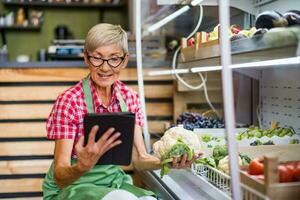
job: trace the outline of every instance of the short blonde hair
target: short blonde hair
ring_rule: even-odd
[[[109,45],[112,44],[116,44],[120,46],[120,48],[122,48],[125,53],[128,53],[128,45],[127,36],[126,32],[122,29],[120,25],[114,25],[106,23],[101,23],[92,27],[88,32],[85,41],[85,50],[89,52],[93,52],[93,51],[101,46]]]

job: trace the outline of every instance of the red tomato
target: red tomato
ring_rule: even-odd
[[[298,163],[299,162],[293,162],[295,161],[291,162],[286,162],[281,164],[281,165],[288,166],[293,166],[291,167],[296,168]]]
[[[238,34],[241,30],[238,26],[234,25],[232,25],[231,28],[231,32],[234,34]]]
[[[294,174],[294,176],[296,181],[300,181],[300,162],[299,162],[295,169]]]
[[[195,40],[193,36],[192,38],[191,38],[187,41],[187,45],[190,46],[194,45],[195,44]]]
[[[296,167],[294,163],[289,163],[291,164],[286,165],[286,167],[291,175],[292,175],[292,181],[296,181],[295,173],[296,171]]]
[[[293,168],[290,166],[286,166],[280,165],[278,166],[279,176],[279,182],[292,182],[293,180]]]
[[[258,175],[263,174],[264,168],[264,167],[263,163],[259,162],[258,159],[254,159],[250,162],[249,167],[249,174],[252,175]]]

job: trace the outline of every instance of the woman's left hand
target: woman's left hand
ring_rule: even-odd
[[[187,168],[191,167],[192,163],[202,155],[202,153],[201,153],[197,155],[194,155],[192,159],[190,160],[187,159],[187,154],[184,154],[183,156],[175,158],[173,158],[172,167],[176,169],[180,169]]]

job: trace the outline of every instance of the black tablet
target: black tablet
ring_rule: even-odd
[[[96,164],[103,165],[111,164],[118,165],[128,165],[131,163],[133,143],[134,134],[135,118],[135,114],[127,112],[120,112],[118,113],[108,113],[86,114],[84,118],[84,145],[88,144],[87,143],[89,134],[93,126],[98,125],[99,129],[96,135],[95,142],[105,133],[105,131],[112,127],[115,128],[115,132],[120,132],[121,134],[119,138],[122,142],[122,143],[114,147],[105,153],[99,160]]]

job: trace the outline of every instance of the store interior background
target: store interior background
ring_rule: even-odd
[[[128,30],[128,12],[126,4],[124,6],[115,8],[79,8],[71,7],[67,8],[63,7],[59,8],[51,7],[43,7],[39,10],[42,10],[44,14],[44,21],[40,29],[41,30],[7,30],[6,33],[7,44],[9,55],[9,61],[16,61],[16,57],[22,54],[29,55],[31,61],[37,61],[37,57],[39,49],[47,49],[53,39],[55,39],[55,28],[59,25],[66,25],[71,33],[72,32],[74,39],[83,39],[91,27],[100,22],[100,17],[103,16],[103,22],[107,22],[115,24],[119,24],[127,30]],[[1,1],[0,6],[0,13],[4,13],[10,11],[14,11],[16,12],[19,7],[5,7]],[[32,7],[31,9],[36,9],[38,8]],[[3,41],[1,41],[1,47]]]
[[[43,49],[46,50],[51,43],[55,38],[55,28],[60,25],[65,25],[71,33],[70,39],[83,39],[91,27],[97,23],[104,22],[121,25],[129,34],[134,32],[133,0],[124,0],[119,7],[98,8],[54,7],[29,7],[29,12],[33,10],[39,10],[43,11],[43,22],[40,29],[36,30],[28,30],[24,29],[16,30],[5,30],[8,52],[8,61],[15,62],[18,55],[25,55],[29,56],[29,61],[38,61],[38,52]],[[183,37],[193,29],[197,21],[198,13],[198,9],[195,7],[190,10],[166,25],[151,35],[156,35],[166,38],[166,48],[171,40],[175,39],[179,41]],[[144,27],[153,23],[179,8],[179,6],[173,5],[157,6],[156,1],[150,1],[142,0],[142,23]],[[200,28],[201,31],[211,31],[218,23],[218,6],[205,6],[204,13],[203,23]],[[231,12],[232,22],[240,26],[244,26],[244,12],[232,7]],[[0,14],[8,13],[13,10],[16,19],[17,12],[20,7],[16,6],[7,6],[0,2]],[[168,55],[171,56],[173,50],[169,50]],[[162,12],[157,15],[161,9],[168,12]],[[3,41],[1,41],[1,48],[3,45]],[[143,36],[148,37],[148,33]]]
[[[39,51],[48,49],[55,37],[55,29],[61,25],[66,25],[72,34],[74,39],[83,39],[90,28],[100,22],[119,24],[127,31],[131,40],[129,44],[130,60],[128,67],[122,72],[121,80],[138,92],[137,67],[135,56],[135,44],[134,37],[135,29],[134,0],[120,0],[121,5],[114,7],[47,7],[33,7],[29,6],[29,10],[42,10],[44,14],[44,20],[40,29],[34,30],[19,29],[5,30],[8,50],[8,62],[2,62],[0,57],[0,161],[0,197],[30,199],[35,197],[42,198],[42,185],[43,179],[53,159],[54,141],[46,139],[45,122],[58,95],[88,74],[88,70],[80,55],[75,59],[56,60],[46,59],[47,62],[39,62]],[[143,40],[142,44],[143,52],[144,93],[147,112],[147,119],[151,145],[160,138],[171,125],[176,124],[179,116],[185,112],[203,114],[210,108],[204,94],[204,89],[192,90],[184,86],[171,75],[149,76],[150,71],[165,71],[171,69],[171,61],[175,50],[181,42],[181,38],[186,36],[195,28],[199,14],[199,7],[194,7],[151,34],[146,32],[148,27],[182,7],[177,5],[157,5],[157,2],[166,0],[141,0],[142,9],[141,14]],[[237,124],[246,125],[258,125],[257,115],[257,107],[264,102],[258,103],[261,96],[260,89],[263,77],[275,78],[267,82],[274,82],[283,86],[296,85],[300,90],[298,78],[299,68],[294,70],[285,65],[282,69],[273,68],[265,69],[264,76],[251,78],[246,69],[233,71],[235,116]],[[244,11],[236,7],[230,7],[230,25],[236,24],[244,29],[249,29],[254,26],[255,16],[263,11],[277,8],[278,12],[283,13],[291,9],[291,5],[296,8],[300,8],[300,0],[270,0],[271,4],[265,4],[260,7],[250,8],[244,5]],[[205,192],[208,184],[195,181],[195,175],[186,170],[172,172],[174,182],[180,182],[180,190],[170,191],[184,194],[201,195],[200,188]],[[221,71],[208,72],[207,90],[212,103],[223,117],[223,88]],[[207,5],[206,2],[217,2],[217,0],[205,0],[203,20],[198,31],[211,32],[219,23],[219,13],[218,6]],[[131,164],[123,169],[133,177],[136,185],[145,187],[145,182],[152,182],[148,175],[138,173]],[[148,46],[146,42],[148,38],[163,39],[159,46],[163,50],[161,54],[156,54],[152,57],[143,50]],[[273,55],[272,49],[268,55],[260,55],[267,59],[289,56],[297,45],[293,44],[292,49],[290,46],[281,48],[280,55]],[[21,6],[4,5],[3,1],[20,1],[18,0],[2,0],[0,4],[0,16],[12,10],[16,12]],[[189,73],[180,75],[194,85],[200,82],[198,74]],[[229,0],[234,5],[249,4],[254,0]],[[17,57],[21,55],[25,55],[30,58],[29,62],[17,63]],[[209,57],[215,65],[221,65],[217,57]],[[247,62],[254,61],[258,57],[241,54],[248,58]],[[287,122],[297,123],[297,118],[287,118],[285,116],[281,119],[293,119]],[[206,58],[197,61],[200,66],[205,65]],[[299,116],[298,96],[296,109],[292,111]],[[259,128],[269,128],[269,121]],[[0,56],[3,43],[0,36]],[[169,46],[173,41],[177,41],[177,46]],[[178,68],[191,67],[178,64]],[[251,9],[255,10],[252,14],[246,13]],[[279,80],[274,74],[280,74]],[[56,1],[71,1],[69,0],[52,0]],[[294,97],[300,93],[295,91]],[[285,98],[282,91],[278,92]],[[199,188],[193,186],[199,183]],[[156,188],[150,185],[146,185],[150,188]],[[93,1],[106,1],[104,0],[89,0]],[[190,189],[195,189],[195,194]],[[214,197],[218,193],[212,193]],[[254,71],[258,69],[248,69]]]
[[[134,0],[125,0],[120,2],[122,6],[116,7],[100,8],[96,8],[57,7],[29,7],[29,11],[35,9],[43,11],[44,19],[40,29],[38,30],[7,30],[5,33],[7,42],[8,54],[8,62],[15,62],[18,56],[23,55],[28,56],[31,62],[39,61],[38,55],[41,50],[47,50],[52,41],[55,39],[55,29],[60,25],[65,25],[72,34],[71,39],[83,39],[91,27],[100,22],[105,22],[115,24],[119,24],[131,35],[135,32],[134,19]],[[175,48],[170,48],[170,43],[175,40],[180,43],[181,37],[187,36],[195,27],[198,19],[199,13],[198,7],[194,7],[151,34],[144,31],[149,25],[153,24],[181,7],[177,5],[157,5],[157,1],[142,0],[141,22],[143,27],[143,38],[157,37],[164,38],[164,49],[168,52],[157,59],[170,65]],[[249,85],[250,79],[246,77],[238,77],[241,79],[239,88],[245,88],[237,93],[240,99],[236,105],[241,111],[236,115],[240,119],[240,123],[248,123],[253,120],[249,118],[251,111],[248,92],[250,90]],[[204,6],[204,13],[202,22],[199,31],[211,32],[219,23],[218,6]],[[230,12],[231,18],[231,24],[235,24],[246,29],[252,27],[250,18],[255,17],[236,8],[231,8]],[[1,2],[0,13],[11,11],[17,12],[20,7],[10,6],[6,6]],[[129,48],[131,54],[130,59],[135,62],[135,48]],[[151,63],[157,61],[154,59],[148,58],[145,55],[144,60],[150,61],[150,67],[154,67],[157,65]],[[48,57],[45,61],[56,61]],[[78,56],[77,60],[82,61],[83,59]]]

